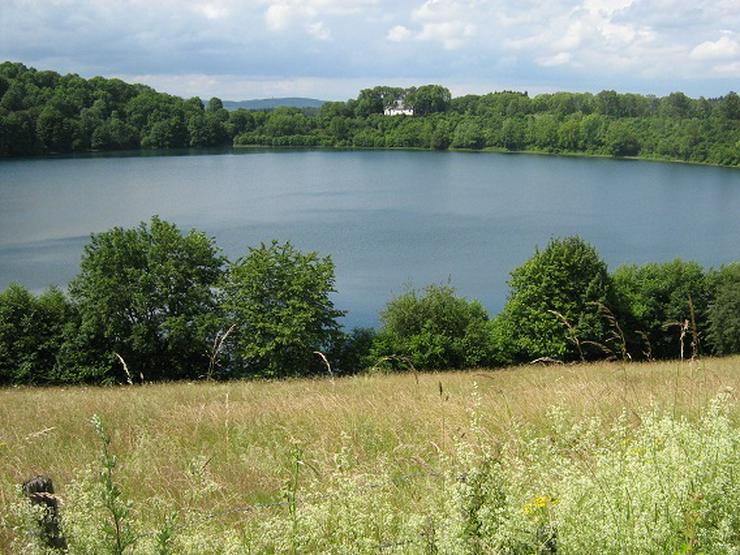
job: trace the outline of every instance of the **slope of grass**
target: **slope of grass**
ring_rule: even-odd
[[[133,507],[131,518],[141,535],[131,552],[152,552],[157,530],[165,530],[169,515],[178,514],[173,537],[191,552],[327,551],[333,545],[339,553],[350,545],[367,552],[496,551],[541,552],[557,540],[564,551],[595,545],[567,531],[574,501],[558,480],[573,471],[574,491],[587,491],[585,475],[602,473],[599,456],[665,456],[662,440],[654,448],[640,444],[642,436],[684,443],[694,434],[729,438],[730,444],[717,447],[716,461],[729,455],[732,476],[740,473],[737,448],[740,414],[736,394],[740,387],[740,357],[679,363],[609,364],[516,368],[508,370],[359,376],[345,378],[264,382],[158,384],[110,388],[17,388],[0,390],[0,551],[16,549],[25,542],[17,485],[37,473],[53,477],[70,536],[91,537],[107,517],[98,500],[101,446],[89,418],[99,414],[111,436],[111,450],[119,457],[114,478]],[[645,529],[659,529],[658,522],[679,522],[660,536],[676,539],[675,549],[723,545],[691,531],[700,525],[683,522],[694,514],[681,501],[677,517],[668,515]],[[704,422],[717,396],[724,396],[721,411],[728,427],[721,433]],[[611,540],[616,552],[636,545],[632,532]],[[480,501],[462,525],[459,517],[471,495]],[[523,507],[524,516],[495,521],[514,506]],[[734,527],[733,521],[698,512],[696,519],[718,518],[716,526]],[[454,476],[480,476],[480,483],[470,493],[470,482]],[[103,548],[78,540],[78,553]],[[631,500],[630,518],[638,518],[639,499]],[[506,493],[497,494],[494,484],[508,484]],[[663,541],[645,552],[662,552]],[[524,518],[515,532],[508,524]],[[670,423],[676,434],[660,431]],[[499,521],[495,531],[485,527]]]

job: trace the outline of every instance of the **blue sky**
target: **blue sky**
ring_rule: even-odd
[[[596,92],[603,89],[663,95],[678,89],[692,96],[717,96],[740,88],[740,0],[283,0],[0,0],[0,59],[20,61],[38,68],[92,75],[116,76],[179,95],[239,99],[276,96],[310,96],[325,99],[345,99],[356,96],[359,89],[379,84],[404,86],[440,82],[456,95],[505,89],[524,90],[535,93],[563,90]]]

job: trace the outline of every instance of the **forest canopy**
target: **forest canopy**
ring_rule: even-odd
[[[740,167],[740,97],[734,91],[717,98],[691,98],[680,91],[661,97],[603,90],[597,94],[561,92],[530,97],[526,92],[503,91],[453,98],[447,88],[436,84],[407,88],[379,86],[362,90],[354,100],[325,103],[320,109],[278,108],[268,111],[238,109],[228,112],[220,99],[183,98],[156,91],[149,86],[100,77],[85,79],[75,74],[61,75],[52,71],[40,71],[17,62],[0,63],[0,156],[22,156],[42,154],[156,148],[239,146],[358,148],[480,149],[598,155],[686,161]],[[384,115],[385,110],[399,105],[412,110],[414,115]]]

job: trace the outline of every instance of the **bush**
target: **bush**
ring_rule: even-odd
[[[509,282],[511,290],[506,306],[493,325],[496,350],[500,353],[508,353],[506,362],[522,362],[544,356],[564,360],[603,355],[601,350],[588,342],[603,342],[608,332],[598,306],[613,306],[613,290],[606,264],[601,260],[593,247],[577,236],[563,239],[552,239],[544,251],[537,251],[529,261],[513,271]]]
[[[84,249],[80,272],[70,285],[70,295],[79,308],[81,320],[79,332],[69,339],[63,353],[64,363],[78,373],[79,380],[125,380],[117,355],[123,357],[131,372],[154,380],[198,377],[206,372],[216,320],[216,305],[213,289],[220,278],[223,261],[213,240],[194,230],[183,236],[176,226],[154,216],[148,226],[142,222],[137,228],[129,229],[116,228],[93,236]]]
[[[335,342],[329,355],[330,361],[334,372],[338,374],[349,374],[356,373],[365,369],[372,364],[370,357],[371,349],[376,336],[376,331],[372,328],[353,328],[350,333],[341,333]]]
[[[456,296],[454,288],[449,285],[428,285],[421,296],[417,290],[412,289],[389,302],[381,315],[383,326],[375,339],[371,353],[375,361],[388,357],[398,357],[408,360],[391,359],[401,365],[410,363],[417,368],[430,368],[441,369],[479,366],[486,363],[490,356],[487,312],[478,301],[470,301]]]
[[[707,277],[713,296],[708,312],[708,319],[707,340],[716,355],[726,355],[740,353],[740,263],[734,263],[709,273]]]
[[[683,322],[692,318],[689,302],[690,297],[694,307],[694,317],[700,337],[706,334],[706,311],[710,299],[708,286],[702,267],[694,262],[685,262],[678,259],[668,263],[639,266],[631,265],[619,267],[613,275],[615,286],[621,302],[628,315],[627,329],[631,332],[633,346],[639,344],[642,350],[648,352],[655,358],[677,358],[680,352],[679,337],[681,332],[680,327]],[[686,353],[690,354],[689,340],[685,340]],[[640,350],[634,347],[633,356]]]
[[[334,265],[330,257],[320,258],[316,252],[303,254],[288,243],[282,244],[274,241],[268,246],[262,244],[257,248],[250,248],[249,254],[229,265],[223,287],[221,304],[229,322],[235,325],[233,340],[229,342],[233,373],[264,377],[282,377],[290,375],[303,375],[323,371],[323,363],[313,351],[328,352],[340,333],[337,319],[345,314],[334,308],[330,295],[334,290]]]
[[[23,383],[48,383],[56,381],[55,371],[57,355],[67,327],[74,323],[75,311],[62,292],[53,288],[37,297],[20,285],[12,284],[6,291],[0,292],[0,383],[18,384]]]

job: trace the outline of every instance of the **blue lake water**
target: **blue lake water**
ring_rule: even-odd
[[[348,311],[346,325],[376,325],[379,309],[406,286],[451,281],[462,295],[480,300],[494,314],[506,303],[508,273],[531,256],[536,247],[544,247],[551,237],[577,234],[593,244],[612,269],[620,264],[670,260],[679,257],[714,266],[740,259],[740,170],[635,161],[479,153],[400,151],[300,151],[230,150],[176,155],[144,154],[0,160],[0,290],[15,280],[37,291],[51,284],[64,285],[76,274],[82,248],[91,234],[117,225],[132,226],[156,213],[186,229],[194,226],[214,236],[227,255],[236,258],[261,241],[290,240],[299,247],[331,255],[336,265],[337,307]]]

